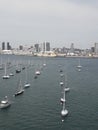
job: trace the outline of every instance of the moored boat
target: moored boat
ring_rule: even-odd
[[[2,101],[1,99],[0,106],[1,109],[9,107],[11,104],[11,102],[9,101],[7,96],[5,96],[5,97]]]

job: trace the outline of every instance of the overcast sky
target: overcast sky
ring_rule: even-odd
[[[45,41],[49,41],[50,42],[52,47],[58,47],[62,46],[69,47],[71,43],[74,43],[75,47],[80,48],[90,48],[96,42],[98,42],[98,0],[0,0],[0,43],[3,41],[8,41],[13,45],[17,43],[19,44],[23,44],[25,45],[33,43],[41,43]]]

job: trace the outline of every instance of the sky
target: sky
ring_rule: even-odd
[[[98,0],[0,0],[0,43],[4,42],[3,41],[7,42],[8,41],[13,46],[20,45],[18,44],[27,45],[31,45],[35,43],[39,43],[39,44],[44,42],[47,41],[51,43],[51,47],[70,47],[71,43],[74,43],[75,48],[89,48],[94,45],[95,42],[98,42]]]

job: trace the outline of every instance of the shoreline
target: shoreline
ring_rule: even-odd
[[[22,56],[26,56],[39,57],[52,58],[98,58],[98,56],[41,56],[30,54],[0,54],[1,55],[11,55]]]

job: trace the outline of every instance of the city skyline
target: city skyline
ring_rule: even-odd
[[[3,42],[0,42],[0,47],[2,49],[2,48],[5,48],[3,50],[10,50],[10,49],[15,49],[15,48],[17,49],[20,48],[20,45],[22,48],[30,48],[30,47],[36,48],[35,46],[37,45],[37,49],[39,47],[39,48],[42,48],[42,47],[44,44],[48,44],[49,43],[49,48],[51,48],[49,50],[54,48],[72,48],[73,45],[73,48],[75,48],[75,49],[85,50],[85,49],[91,49],[92,47],[95,47],[95,44],[98,44],[98,42],[93,43],[92,46],[89,46],[88,48],[80,48],[75,45],[75,43],[70,43],[69,46],[64,46],[64,45],[62,46],[60,45],[60,46],[52,46],[52,44],[49,41],[46,41],[42,43],[39,43],[37,42],[37,43],[29,43],[29,44],[15,44],[8,41],[5,42],[4,40]],[[9,49],[6,49],[9,48]],[[10,46],[8,47],[8,46]],[[3,45],[4,44],[4,45]],[[45,47],[44,47],[45,48]]]
[[[98,42],[98,36],[97,38],[98,30],[98,25],[97,27],[98,21],[98,4],[97,0],[90,1],[65,0],[66,1],[62,0],[61,1],[57,0],[31,0],[16,0],[1,0],[0,3],[0,41],[3,42],[10,42],[12,46],[18,46],[14,44],[16,44],[21,45],[19,44],[26,45],[37,43],[39,44],[45,42],[43,41],[47,41],[51,43],[51,47],[58,47],[62,46],[66,47],[70,47],[71,43],[74,43],[75,47],[78,48],[89,48],[94,45],[95,42]]]

